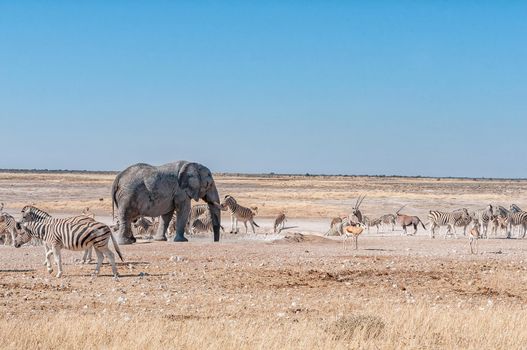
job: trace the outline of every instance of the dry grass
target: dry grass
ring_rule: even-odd
[[[363,348],[370,349],[434,349],[438,348],[489,349],[522,349],[527,342],[527,334],[523,322],[527,315],[527,311],[504,307],[472,310],[460,309],[432,309],[427,305],[409,305],[395,308],[381,303],[368,306],[370,314],[350,317],[344,316],[335,320],[298,317],[225,318],[220,315],[205,315],[187,318],[176,315],[172,317],[143,317],[136,315],[117,317],[103,314],[95,315],[79,311],[79,315],[63,312],[47,317],[34,317],[29,320],[9,319],[0,319],[0,337],[3,341],[2,348],[7,349],[62,348],[75,349],[107,348],[111,349],[134,348],[236,349],[272,348],[277,349],[310,349],[314,348],[335,349]]]

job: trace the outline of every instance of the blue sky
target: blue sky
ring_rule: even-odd
[[[137,162],[160,164],[179,159],[198,160],[214,171],[249,172],[455,176],[484,177],[527,177],[526,150],[527,112],[527,3],[519,1],[496,2],[476,1],[264,1],[82,1],[76,2],[0,1],[0,119],[2,127],[0,168],[26,168],[118,170]]]

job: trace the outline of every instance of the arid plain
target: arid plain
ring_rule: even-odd
[[[109,266],[104,264],[100,278],[90,278],[94,265],[79,265],[80,252],[64,252],[64,277],[59,279],[48,274],[42,263],[44,256],[42,247],[25,246],[18,249],[0,245],[0,336],[3,348],[200,348],[370,348],[374,349],[493,348],[526,348],[527,334],[523,323],[527,316],[527,239],[505,239],[503,234],[479,242],[479,254],[470,255],[467,237],[431,239],[421,227],[416,236],[402,236],[400,226],[393,231],[385,226],[378,235],[375,229],[359,237],[359,249],[344,248],[341,239],[322,237],[332,217],[349,212],[359,194],[367,195],[361,208],[365,215],[376,216],[394,212],[405,204],[403,212],[420,216],[425,223],[428,210],[479,209],[490,203],[508,206],[511,202],[527,208],[527,181],[380,177],[272,176],[237,176],[216,174],[215,178],[221,196],[232,194],[241,204],[258,207],[257,234],[224,234],[220,243],[213,243],[209,236],[190,237],[189,243],[145,242],[121,247],[126,261],[118,265],[121,276],[119,281],[112,280]],[[0,173],[0,201],[5,203],[5,210],[18,218],[22,206],[32,203],[57,216],[77,215],[88,206],[101,221],[111,223],[110,189],[114,174],[66,174]],[[288,216],[287,229],[278,235],[272,234],[272,220],[282,210]],[[230,231],[230,217],[224,213],[221,223]]]

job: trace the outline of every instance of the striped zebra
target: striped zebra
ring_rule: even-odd
[[[146,236],[151,238],[156,231],[159,225],[159,222],[155,219],[151,220],[145,217],[141,216],[134,221],[132,223],[132,227],[134,230],[134,236]]]
[[[118,245],[108,226],[102,223],[91,220],[90,222],[74,223],[67,219],[52,219],[54,218],[37,221],[25,221],[21,223],[16,223],[17,234],[15,240],[15,247],[18,248],[29,241],[33,238],[37,238],[43,241],[51,248],[46,254],[46,265],[49,273],[53,273],[50,257],[53,253],[58,271],[56,276],[61,277],[63,273],[61,254],[61,249],[66,249],[75,251],[86,250],[93,247],[97,255],[97,264],[95,270],[95,275],[99,274],[100,268],[105,255],[109,259],[114,277],[117,278],[118,274],[113,253],[108,246],[110,238],[121,261],[124,261]]]
[[[231,215],[231,233],[238,233],[238,219],[244,223],[246,230],[246,234],[248,233],[247,222],[248,221],[250,222],[253,232],[255,235],[255,230],[254,226],[259,227],[254,221],[255,211],[251,208],[249,208],[239,205],[236,200],[231,195],[226,195],[222,204],[221,205],[222,208],[229,211]]]
[[[274,222],[274,232],[275,234],[279,233],[284,229],[286,221],[287,221],[286,216],[284,212],[281,212],[277,217]]]
[[[212,233],[213,231],[213,224],[212,217],[209,215],[201,215],[201,216],[193,220],[192,224],[190,226],[190,230],[192,234],[196,234],[201,232]],[[219,225],[222,232],[225,232],[223,226]]]
[[[446,238],[448,234],[453,234],[457,239],[457,235],[454,227],[457,221],[461,219],[458,213],[450,212],[434,211],[430,210],[428,216],[429,222],[431,223],[430,232],[430,237],[435,239],[435,227],[439,228],[442,226],[447,226],[447,230],[445,234],[444,238]],[[462,210],[461,218],[466,219],[470,215],[465,207]]]
[[[6,213],[1,213],[0,216],[0,232],[4,232],[6,238],[4,242],[4,245],[14,245],[14,244],[16,233],[15,229],[16,221],[13,216],[10,215]],[[8,242],[8,237],[10,238],[9,243]]]
[[[50,214],[34,206],[30,205],[26,205],[21,211],[22,217],[22,221],[28,222],[33,221],[40,221],[48,219],[54,219]],[[70,223],[75,224],[82,224],[96,221],[94,219],[88,216],[84,215],[79,215],[63,219],[55,219],[58,220],[65,220]],[[90,262],[92,259],[92,249],[90,248],[85,250],[81,261],[84,263]],[[43,244],[46,255],[50,252],[50,248],[44,241]],[[39,239],[35,237],[35,241]],[[47,264],[47,260],[43,264]]]
[[[454,227],[454,231],[456,227],[462,227],[463,229],[463,235],[466,236],[466,230],[467,228],[473,220],[473,219],[469,212],[469,216],[463,216],[464,212],[463,209],[459,209],[452,212],[456,215],[456,221]]]
[[[189,215],[185,229],[185,233],[191,235],[192,233],[191,226],[194,220],[204,215],[210,216],[210,212],[208,204],[198,204],[193,206],[192,205]],[[167,234],[175,233],[176,229],[177,217],[177,212],[175,210],[172,218],[167,229]]]
[[[480,226],[480,235],[483,237],[487,237],[487,230],[489,225],[489,221],[490,221],[493,215],[493,211],[494,211],[493,207],[490,203],[486,208],[477,210],[472,214],[473,219],[475,219],[479,222]]]
[[[521,228],[519,233],[518,238],[521,233],[521,238],[524,238],[527,230],[527,212],[522,211],[518,212],[514,212],[510,211],[508,216],[507,219],[508,230],[507,234],[507,238],[511,238],[511,233],[513,225],[514,226],[520,226]]]
[[[380,217],[380,219],[383,225],[391,225],[391,229],[393,232],[395,227],[396,221],[396,216],[393,214],[385,214]]]
[[[376,227],[377,229],[377,233],[379,233],[379,227],[382,223],[382,219],[378,218],[373,219],[367,216],[363,216],[363,221],[368,230],[368,233],[370,233],[370,228],[372,227]]]

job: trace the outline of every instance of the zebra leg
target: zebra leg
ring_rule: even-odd
[[[58,271],[56,277],[59,278],[61,277],[63,273],[61,257],[61,250],[60,248],[56,246],[52,246],[52,252],[54,256]]]
[[[106,255],[111,265],[114,278],[115,279],[117,279],[119,276],[116,266],[115,257],[114,253],[107,247],[109,246],[107,246],[99,248],[104,255]]]
[[[244,225],[246,230],[246,234],[245,232],[246,236],[248,233],[247,221],[244,221]],[[254,232],[254,227],[253,229],[253,234]]]
[[[85,249],[82,260],[83,265],[84,264],[89,263],[92,259],[92,247],[88,247],[90,248]]]
[[[235,233],[234,228],[235,223],[234,222],[235,218],[233,214],[231,214],[231,229],[230,233],[232,234]]]
[[[104,259],[104,256],[102,252],[99,248],[94,247],[97,257],[97,262],[93,276],[95,277],[99,275],[100,269],[101,266]]]
[[[45,259],[43,265],[47,266],[48,265],[48,252],[52,251],[51,250],[48,246],[46,242],[43,242],[43,245],[45,253]],[[52,263],[50,262],[49,262],[50,265]]]
[[[235,233],[238,233],[238,218],[236,217],[234,217],[235,229]]]
[[[51,256],[53,253],[53,252],[50,248],[49,252],[46,248],[45,256],[45,260],[44,265],[46,265],[48,273],[50,273],[50,275],[53,271],[51,260]]]

